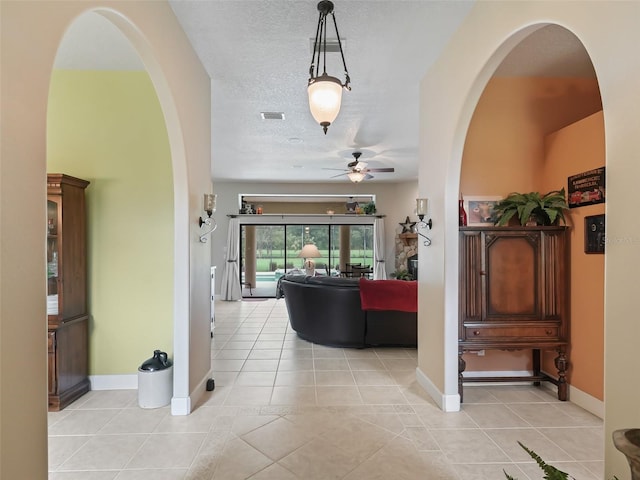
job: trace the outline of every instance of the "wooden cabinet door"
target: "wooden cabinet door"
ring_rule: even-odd
[[[483,242],[482,274],[484,290],[482,310],[482,321],[501,321],[514,322],[526,320],[534,320],[540,318],[540,300],[539,289],[540,267],[540,232],[486,232],[482,234]]]
[[[463,228],[460,233],[460,267],[459,340],[466,344],[480,344],[487,347],[494,344],[538,342],[542,340],[546,343],[566,339],[568,330],[566,318],[566,241],[565,229],[556,227],[526,228],[485,228]]]
[[[49,331],[48,334],[48,391],[49,395],[53,395],[57,394],[57,373],[56,350],[56,331]]]

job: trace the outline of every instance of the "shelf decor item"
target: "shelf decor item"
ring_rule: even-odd
[[[466,211],[464,207],[464,202],[461,198],[461,200],[459,200],[459,226],[467,226],[467,216]]]
[[[494,226],[495,216],[494,209],[497,203],[502,200],[501,196],[491,195],[493,196],[464,196],[463,201],[463,207],[467,221],[465,226]],[[458,215],[462,215],[460,211]]]
[[[555,190],[542,195],[538,192],[521,193],[513,192],[494,206],[493,210],[495,217],[495,225],[502,226],[508,225],[509,221],[514,217],[519,220],[520,225],[524,226],[533,221],[536,225],[545,226],[557,225],[560,220],[565,224],[564,212],[570,208],[567,203],[564,187],[560,190]]]
[[[376,207],[375,202],[370,202],[363,205],[365,206],[361,207],[363,208],[364,214],[371,215],[375,214],[376,212]]]

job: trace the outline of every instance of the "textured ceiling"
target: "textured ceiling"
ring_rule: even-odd
[[[352,158],[352,151],[363,151],[361,159],[373,167],[395,167],[395,173],[375,173],[374,181],[402,181],[416,178],[418,161],[418,83],[470,10],[472,3],[461,1],[368,1],[344,0],[335,2],[335,13],[341,37],[345,39],[345,58],[352,82],[352,91],[344,92],[341,111],[325,136],[309,113],[306,88],[311,57],[310,40],[315,34],[318,15],[315,1],[281,0],[274,1],[224,0],[193,1],[170,0],[171,6],[212,80],[212,173],[215,180],[302,182],[348,181],[344,175],[335,178]],[[581,44],[572,34],[559,27],[545,27],[527,38],[506,58],[496,75],[575,76],[594,76],[593,69]],[[143,68],[130,45],[114,27],[96,14],[85,14],[76,21],[65,37],[56,62],[56,68],[127,69]],[[327,71],[343,80],[339,54],[333,54],[328,62]],[[259,114],[265,112],[284,112],[284,120],[263,120]]]

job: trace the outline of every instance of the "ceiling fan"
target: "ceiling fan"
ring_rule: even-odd
[[[355,159],[347,164],[347,169],[342,173],[330,178],[334,178],[345,175],[354,183],[359,183],[364,180],[373,178],[375,177],[369,173],[372,172],[383,172],[390,173],[395,171],[394,167],[372,168],[368,168],[368,164],[359,160],[363,152],[356,151],[351,154]],[[329,170],[335,170],[334,168]]]

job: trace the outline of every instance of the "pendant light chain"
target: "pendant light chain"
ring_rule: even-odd
[[[347,90],[351,91],[350,82],[350,77],[347,69],[346,62],[344,57],[343,50],[335,16],[333,12],[331,13],[333,20],[337,38],[339,48],[343,64],[345,76],[345,82],[344,86]],[[326,45],[326,40],[325,42],[325,47]],[[325,48],[325,53],[326,51],[326,46]]]
[[[312,56],[311,64],[309,72],[310,80],[318,76],[318,72],[320,60],[320,43],[319,41],[322,23],[323,13],[319,12],[319,18],[314,43],[314,48]],[[316,62],[316,51],[318,56]],[[315,72],[313,71],[315,67]]]

